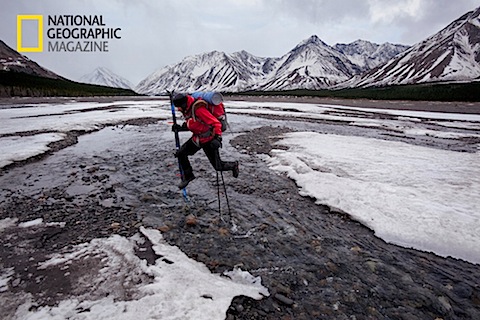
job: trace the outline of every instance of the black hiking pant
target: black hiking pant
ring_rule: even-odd
[[[179,160],[184,176],[184,180],[188,180],[188,179],[193,177],[193,170],[188,157],[193,155],[203,148],[203,150],[213,167],[217,171],[229,171],[234,169],[236,164],[235,162],[228,162],[222,161],[220,157],[218,148],[213,147],[210,142],[199,146],[193,142],[192,137],[181,146],[176,154]]]

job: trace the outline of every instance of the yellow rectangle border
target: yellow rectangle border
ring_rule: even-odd
[[[43,15],[17,15],[17,52],[43,52]],[[38,43],[37,47],[22,47],[22,20],[38,20]]]

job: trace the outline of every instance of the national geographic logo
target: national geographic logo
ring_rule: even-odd
[[[17,52],[43,52],[43,15],[17,15]],[[25,20],[30,21],[37,21],[37,45],[32,47],[23,46],[23,24]]]
[[[49,15],[47,18],[46,43],[47,41],[46,49],[50,52],[109,52],[109,42],[113,40],[121,39],[121,28],[113,28],[107,26],[102,15]],[[17,15],[17,52],[44,52],[44,15]],[[26,45],[28,41],[30,46]],[[24,40],[28,38],[29,41]]]

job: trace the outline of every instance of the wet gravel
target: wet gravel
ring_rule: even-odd
[[[180,247],[188,256],[206,264],[212,272],[220,273],[238,266],[256,276],[261,276],[263,285],[270,289],[270,296],[258,301],[243,297],[234,298],[225,319],[480,319],[480,271],[477,265],[454,259],[391,245],[375,237],[372,231],[340,212],[336,212],[325,206],[315,204],[314,200],[300,196],[293,181],[268,169],[262,158],[268,154],[279,135],[294,128],[266,126],[236,135],[226,148],[226,159],[235,155],[241,162],[239,179],[234,179],[229,172],[224,175],[230,210],[227,205],[223,188],[217,185],[217,177],[202,154],[192,160],[198,178],[189,187],[190,203],[185,203],[175,186],[177,179],[174,174],[176,165],[171,146],[159,145],[155,139],[145,139],[166,130],[150,120],[144,123],[138,122],[126,128],[109,129],[112,135],[128,130],[129,148],[108,148],[89,153],[73,153],[67,148],[39,161],[15,166],[1,172],[0,219],[10,217],[25,221],[41,218],[46,222],[65,222],[65,227],[45,227],[30,235],[9,234],[2,236],[0,262],[3,268],[13,268],[21,280],[14,288],[32,293],[40,305],[52,305],[73,290],[66,285],[44,282],[43,287],[35,286],[34,279],[27,271],[33,263],[10,248],[29,239],[29,252],[38,254],[37,261],[51,252],[99,237],[106,237],[115,233],[127,236],[135,234],[141,225],[160,229],[169,243]],[[220,212],[216,193],[220,194]],[[78,144],[88,145],[88,140]]]
[[[225,233],[212,222],[193,226],[185,225],[181,219],[176,221],[175,231],[165,233],[166,238],[196,259],[206,263],[215,273],[239,264],[253,274],[262,276],[263,283],[270,289],[271,296],[260,301],[238,298],[234,300],[227,319],[475,319],[480,317],[479,267],[456,259],[446,259],[430,254],[391,245],[375,237],[369,229],[340,212],[332,212],[329,207],[316,205],[313,200],[300,197],[294,183],[285,177],[271,173],[256,155],[269,151],[277,136],[290,130],[286,128],[264,127],[238,137],[230,143],[250,155],[248,164],[243,162],[241,179],[232,184],[231,197],[235,199],[233,218],[246,235]]]

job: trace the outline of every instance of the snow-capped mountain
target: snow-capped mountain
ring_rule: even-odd
[[[352,87],[379,86],[389,85],[423,83],[442,81],[471,81],[480,78],[480,7],[456,20],[438,33],[417,44],[382,66],[368,72],[360,77],[348,81],[347,86]]]
[[[357,65],[353,64],[345,55],[323,42],[317,36],[313,36],[303,41],[283,57],[279,60],[282,62],[271,79],[261,85],[256,89],[271,90],[298,89],[316,89],[327,88],[335,84],[348,80],[351,76],[359,73],[360,69]]]
[[[369,44],[373,49],[362,54],[359,46],[357,45],[355,56],[359,61],[369,61],[359,65],[351,61],[348,56],[336,48],[328,45],[322,41],[315,35],[302,42],[282,57],[274,58],[257,57],[245,51],[238,52],[231,54],[215,51],[184,58],[180,63],[168,66],[152,74],[138,84],[135,91],[145,94],[158,94],[173,90],[190,92],[199,90],[240,91],[253,89],[266,90],[280,90],[304,88],[313,89],[328,88],[338,83],[345,81],[358,74],[366,68],[377,65],[387,59],[391,58],[406,47],[405,46]],[[347,51],[350,45],[343,45],[343,49]],[[367,48],[368,42],[364,42]]]
[[[64,78],[51,71],[40,66],[40,65],[19,53],[0,40],[0,70],[4,71],[8,71],[24,73],[37,76],[55,79],[64,79]]]
[[[157,94],[168,91],[175,90],[187,91],[190,92],[200,90],[214,90],[231,91],[246,90],[260,78],[268,74],[266,65],[271,64],[268,58],[260,58],[243,51],[231,54],[227,54],[222,52],[215,51],[187,57],[178,64],[167,66],[152,74],[140,82],[136,88],[137,92],[145,94]]]
[[[105,86],[117,88],[132,89],[134,86],[129,81],[114,73],[108,69],[103,67],[98,67],[92,72],[81,77],[79,81],[85,83]]]
[[[362,71],[367,71],[387,62],[410,47],[408,46],[397,44],[385,43],[380,45],[363,40],[358,40],[349,44],[337,44],[333,47],[344,54],[353,63],[360,67]]]

